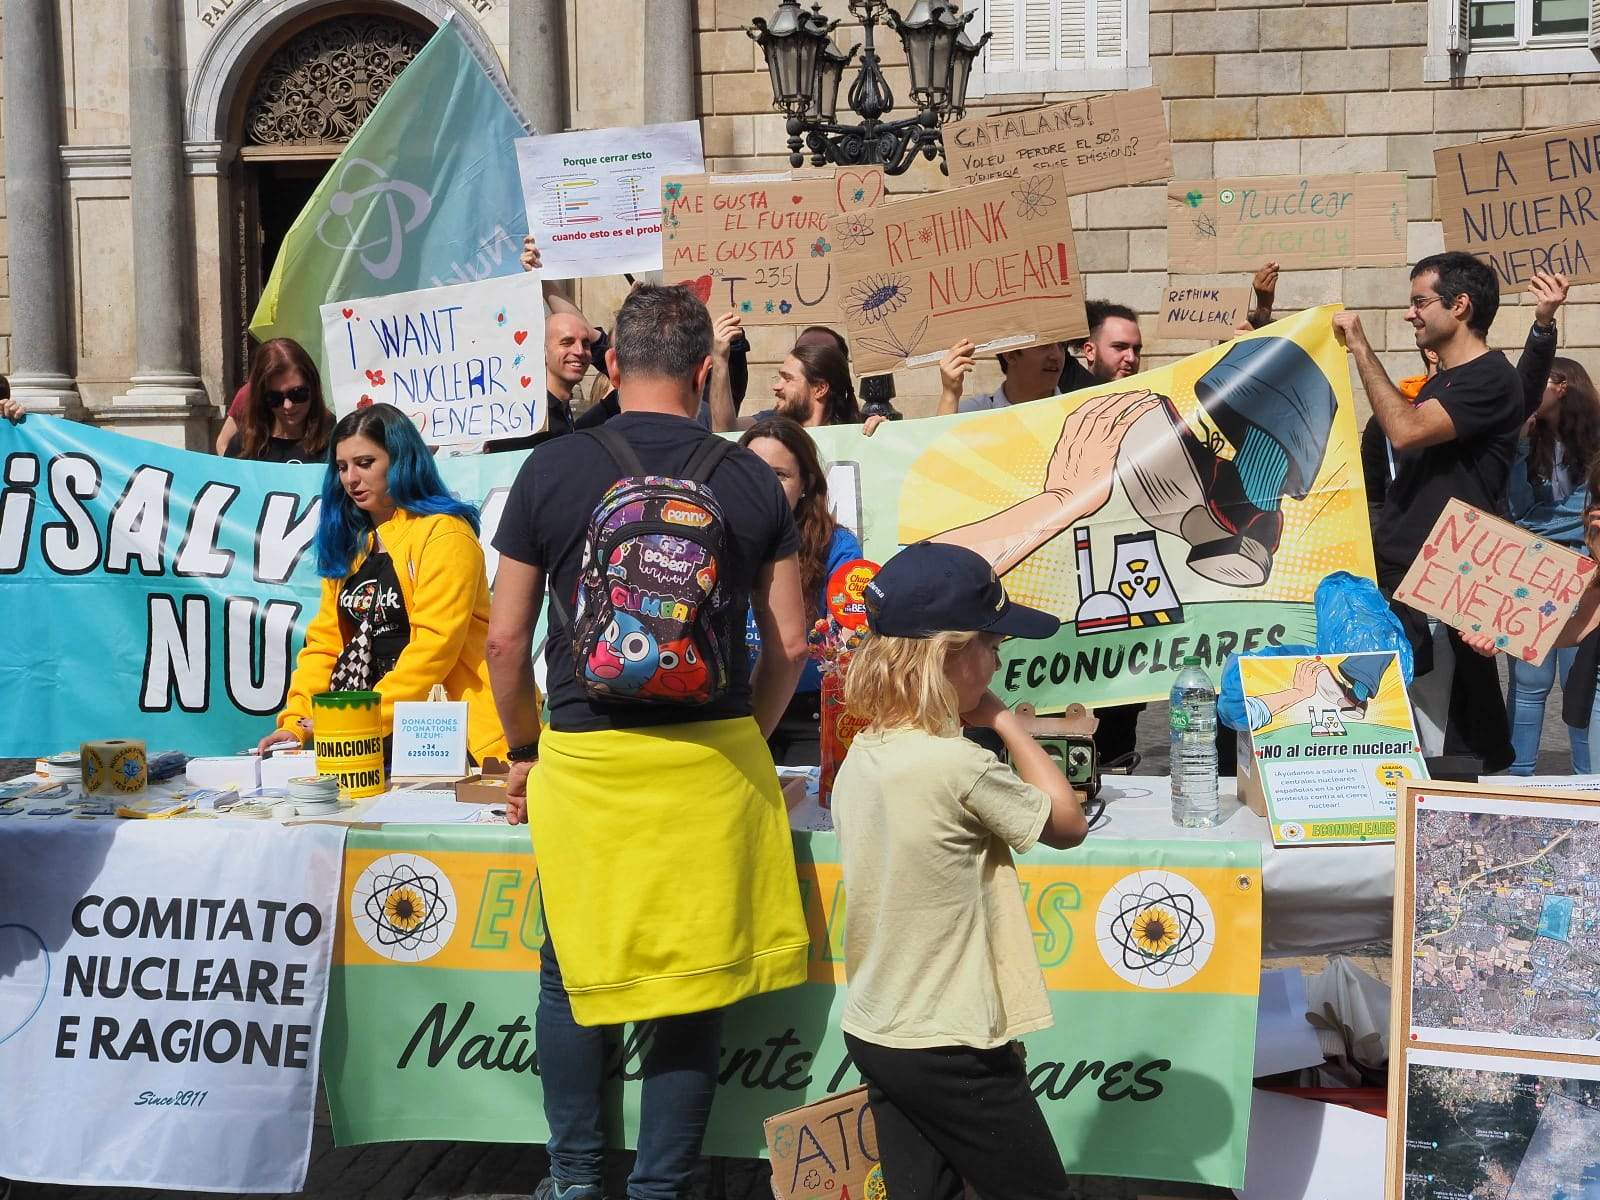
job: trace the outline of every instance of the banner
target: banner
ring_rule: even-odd
[[[1439,208],[1446,249],[1473,253],[1493,267],[1504,292],[1524,289],[1535,271],[1565,274],[1574,284],[1600,280],[1600,246],[1587,226],[1600,220],[1595,210],[1595,178],[1600,169],[1600,125],[1592,124],[1497,138],[1434,150]]]
[[[1261,879],[1258,846],[1232,843],[1091,842],[1069,854],[1040,849],[1019,858],[1018,871],[1056,1021],[1052,1029],[1027,1036],[1029,1076],[1069,1171],[1242,1185],[1259,974]],[[534,859],[526,831],[516,829],[432,830],[352,830],[347,849],[326,1039],[325,1079],[339,1144],[412,1138],[543,1142],[546,1137],[533,1035],[542,927]],[[801,890],[813,939],[808,983],[735,1005],[725,1022],[720,1080],[704,1153],[751,1158],[763,1154],[762,1119],[860,1082],[837,1029],[843,1002],[843,889],[834,835],[795,834]],[[618,1144],[635,1145],[645,1033],[631,1026],[622,1031],[608,1062]]]
[[[660,183],[662,175],[698,174],[704,170],[700,122],[686,122],[568,132],[517,140],[516,149],[529,225],[541,248],[544,274],[554,280],[660,270],[662,266]]]
[[[1217,679],[1229,653],[1314,641],[1314,587],[1332,570],[1374,575],[1347,360],[1331,334],[1331,308],[1318,308],[1168,366],[1094,389],[1004,410],[884,424],[868,441],[857,425],[812,431],[826,460],[835,510],[876,562],[927,537],[964,542],[990,557],[1014,597],[1060,615],[1066,623],[1052,640],[1005,642],[996,687],[1008,703],[1105,705],[1162,698],[1190,654]],[[179,747],[193,754],[234,753],[268,733],[286,695],[290,671],[320,593],[312,551],[324,468],[219,460],[36,414],[17,427],[1,421],[0,618],[11,640],[0,662],[0,686],[14,704],[0,731],[0,756],[36,756],[109,735],[143,738],[152,750]],[[491,542],[524,452],[440,459],[447,486],[481,506],[490,584],[499,563]],[[1136,421],[1118,423],[1148,393]],[[1104,396],[1129,398],[1103,411]]]
[[[1167,201],[1167,239],[1169,270],[1176,274],[1207,274],[1232,271],[1254,271],[1270,260],[1285,270],[1403,265],[1408,262],[1406,178],[1401,172],[1315,176],[1292,175],[1214,180],[1171,181]]]
[[[446,21],[384,95],[339,156],[286,234],[249,329],[256,338],[292,337],[322,363],[320,306],[328,303],[461,283],[520,271],[519,254],[527,226],[513,143],[529,131],[497,66],[480,59],[452,21]],[[418,131],[419,114],[426,114],[426,131]]]
[[[0,871],[0,1078],[6,1081],[5,1137],[0,1137],[0,1177],[64,1184],[235,1192],[296,1193],[304,1183],[310,1147],[344,830],[337,826],[230,823],[34,821],[18,816],[5,824],[5,869]]]
[[[373,298],[339,301],[322,307],[327,386],[336,412],[342,416],[378,402],[393,404],[406,412],[429,445],[445,446],[542,432],[548,416],[543,365],[544,305],[539,277],[525,272],[501,278]]]

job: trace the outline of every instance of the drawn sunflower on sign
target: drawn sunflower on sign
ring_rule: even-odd
[[[901,359],[910,358],[917,350],[929,324],[929,317],[924,317],[910,337],[904,337],[889,324],[883,323],[873,337],[862,337],[858,339],[859,344],[870,350]]]
[[[1134,920],[1132,932],[1135,943],[1144,953],[1153,957],[1164,955],[1177,942],[1179,934],[1179,922],[1173,914],[1159,907],[1150,907],[1143,912]]]
[[[847,313],[856,319],[855,324],[881,322],[896,312],[908,302],[911,296],[909,279],[904,274],[876,273],[867,276],[853,284],[847,291],[844,304]]]
[[[426,914],[426,907],[420,895],[410,887],[402,887],[393,891],[387,898],[384,905],[384,915],[390,925],[399,930],[410,931],[420,924]]]

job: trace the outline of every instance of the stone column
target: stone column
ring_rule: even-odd
[[[195,327],[193,221],[183,147],[178,0],[128,0],[129,91],[132,170],[131,195],[136,231],[133,262],[137,367],[128,392],[113,399],[114,420],[148,426],[142,432],[158,440],[180,444],[199,440],[198,417],[209,401],[196,373],[192,332]]]
[[[563,132],[569,125],[565,0],[512,0],[509,16],[509,48],[510,84],[536,132],[543,134]]]
[[[61,157],[61,76],[56,4],[30,0],[4,0],[5,83],[3,108],[6,214],[12,323],[10,380],[13,396],[28,408],[80,415],[81,403],[73,376],[67,301],[67,252],[64,185]]]
[[[644,0],[644,118],[646,124],[690,120],[697,117],[696,60],[696,21],[694,0]]]

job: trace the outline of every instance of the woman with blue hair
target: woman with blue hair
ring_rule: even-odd
[[[304,743],[310,738],[311,697],[320,692],[374,690],[381,694],[385,734],[392,732],[394,702],[426,699],[435,684],[443,684],[450,699],[468,702],[468,752],[480,764],[488,754],[504,755],[506,747],[490,688],[484,652],[490,600],[476,508],[448,492],[429,451],[410,420],[393,405],[376,404],[342,417],[332,432],[315,548],[323,589],[320,607],[309,627],[275,731],[260,740],[261,751],[280,743]]]

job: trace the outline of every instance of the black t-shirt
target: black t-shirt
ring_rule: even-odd
[[[797,552],[800,540],[782,490],[769,466],[748,449],[736,447],[715,469],[708,483],[723,511],[729,543],[726,576],[733,590],[728,648],[732,686],[720,701],[697,709],[590,702],[575,677],[570,631],[551,608],[547,615],[549,634],[546,649],[551,727],[562,732],[585,732],[746,716],[751,713],[750,664],[745,645],[745,615],[756,578],[766,564]],[[518,473],[493,544],[500,553],[543,570],[570,614],[574,609],[584,538],[594,508],[623,471],[598,441],[583,435],[533,451]],[[648,474],[678,477],[709,434],[695,421],[664,414],[624,412],[607,425],[627,439]]]
[[[1519,374],[1500,351],[1491,351],[1459,366],[1439,371],[1424,386],[1417,399],[1419,405],[1435,399],[1443,405],[1455,428],[1454,440],[1395,456],[1395,476],[1388,489],[1375,534],[1375,551],[1380,585],[1390,591],[1400,583],[1448,500],[1454,498],[1492,513],[1503,509],[1508,475],[1524,414]]]
[[[340,586],[337,604],[344,624],[355,629],[335,665],[330,686],[332,690],[369,690],[392,669],[409,642],[410,626],[392,559],[386,551],[374,550]]]
[[[492,453],[530,449],[554,438],[573,432],[574,427],[570,402],[564,401],[547,390],[548,418],[546,428],[539,433],[520,437],[490,440],[484,444],[484,453]]]
[[[318,452],[309,452],[304,449],[302,441],[288,438],[271,437],[252,461],[283,463],[323,463],[327,457],[326,451]],[[242,449],[242,434],[235,434],[230,440],[225,450],[225,457],[240,458]]]

